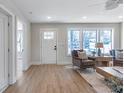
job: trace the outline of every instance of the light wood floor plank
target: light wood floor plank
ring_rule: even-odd
[[[25,72],[24,73],[14,85],[8,87],[8,89],[3,93],[95,93],[93,89],[88,84],[77,72],[72,69],[67,69],[63,66],[55,65],[39,65],[37,66],[31,66],[29,70]]]

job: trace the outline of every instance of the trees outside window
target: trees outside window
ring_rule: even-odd
[[[96,31],[83,31],[83,36],[82,37],[83,41],[82,39],[83,45],[83,49],[87,51],[85,52],[91,52],[95,51],[95,47],[96,39]]]
[[[80,32],[76,30],[71,30],[73,31],[68,31],[68,54],[70,55],[72,50],[76,49],[80,49],[80,35],[79,37]]]
[[[100,32],[100,42],[103,42],[104,46],[103,52],[105,53],[109,53],[109,50],[113,49],[112,48],[112,31],[110,30],[103,30],[101,31]]]

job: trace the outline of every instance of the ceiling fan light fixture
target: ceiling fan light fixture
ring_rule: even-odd
[[[120,4],[123,4],[123,0],[118,0],[119,5]]]

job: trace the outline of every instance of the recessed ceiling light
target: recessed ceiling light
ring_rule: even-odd
[[[123,16],[118,16],[118,18],[123,18]]]
[[[87,19],[87,16],[83,16],[82,19]]]
[[[47,19],[51,19],[52,17],[51,16],[47,16]]]

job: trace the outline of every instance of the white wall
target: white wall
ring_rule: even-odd
[[[24,53],[25,51],[24,55],[25,53],[24,58],[24,70],[26,70],[30,67],[31,63],[31,37],[30,24],[29,23],[24,25],[26,25],[25,31],[26,30],[24,34]]]
[[[121,47],[123,50],[123,33],[124,35],[123,30],[123,23],[120,23],[121,34],[120,32],[121,35],[120,36],[121,38],[120,39],[121,43]]]
[[[31,51],[31,56],[32,60],[31,58],[33,64],[37,64],[40,63],[40,29],[43,28],[57,28],[58,30],[58,47],[57,45],[58,53],[57,59],[58,64],[67,64],[71,63],[71,57],[68,57],[67,54],[67,29],[70,28],[76,28],[74,27],[79,28],[77,27],[82,28],[113,28],[114,30],[114,48],[119,48],[121,47],[120,43],[121,45],[120,36],[120,24],[118,23],[112,23],[114,24],[106,23],[108,24],[102,23],[104,24],[100,23],[98,24],[96,23],[92,24],[94,23],[89,24],[91,23],[83,24],[85,23],[81,24],[61,23],[32,23],[31,26],[31,47],[32,53]]]
[[[25,27],[26,29],[24,35],[25,33],[25,46],[24,44],[25,52],[25,58],[24,62],[25,66],[24,64],[25,70],[30,66],[30,44],[31,46],[30,39],[30,33],[31,35],[30,28],[30,23],[23,15],[15,4],[10,0],[0,0],[0,6],[3,7],[13,14],[15,17],[15,18],[19,18],[21,22],[22,21],[24,25],[25,23]],[[15,25],[16,27],[16,24]],[[16,31],[16,28],[15,29]]]

